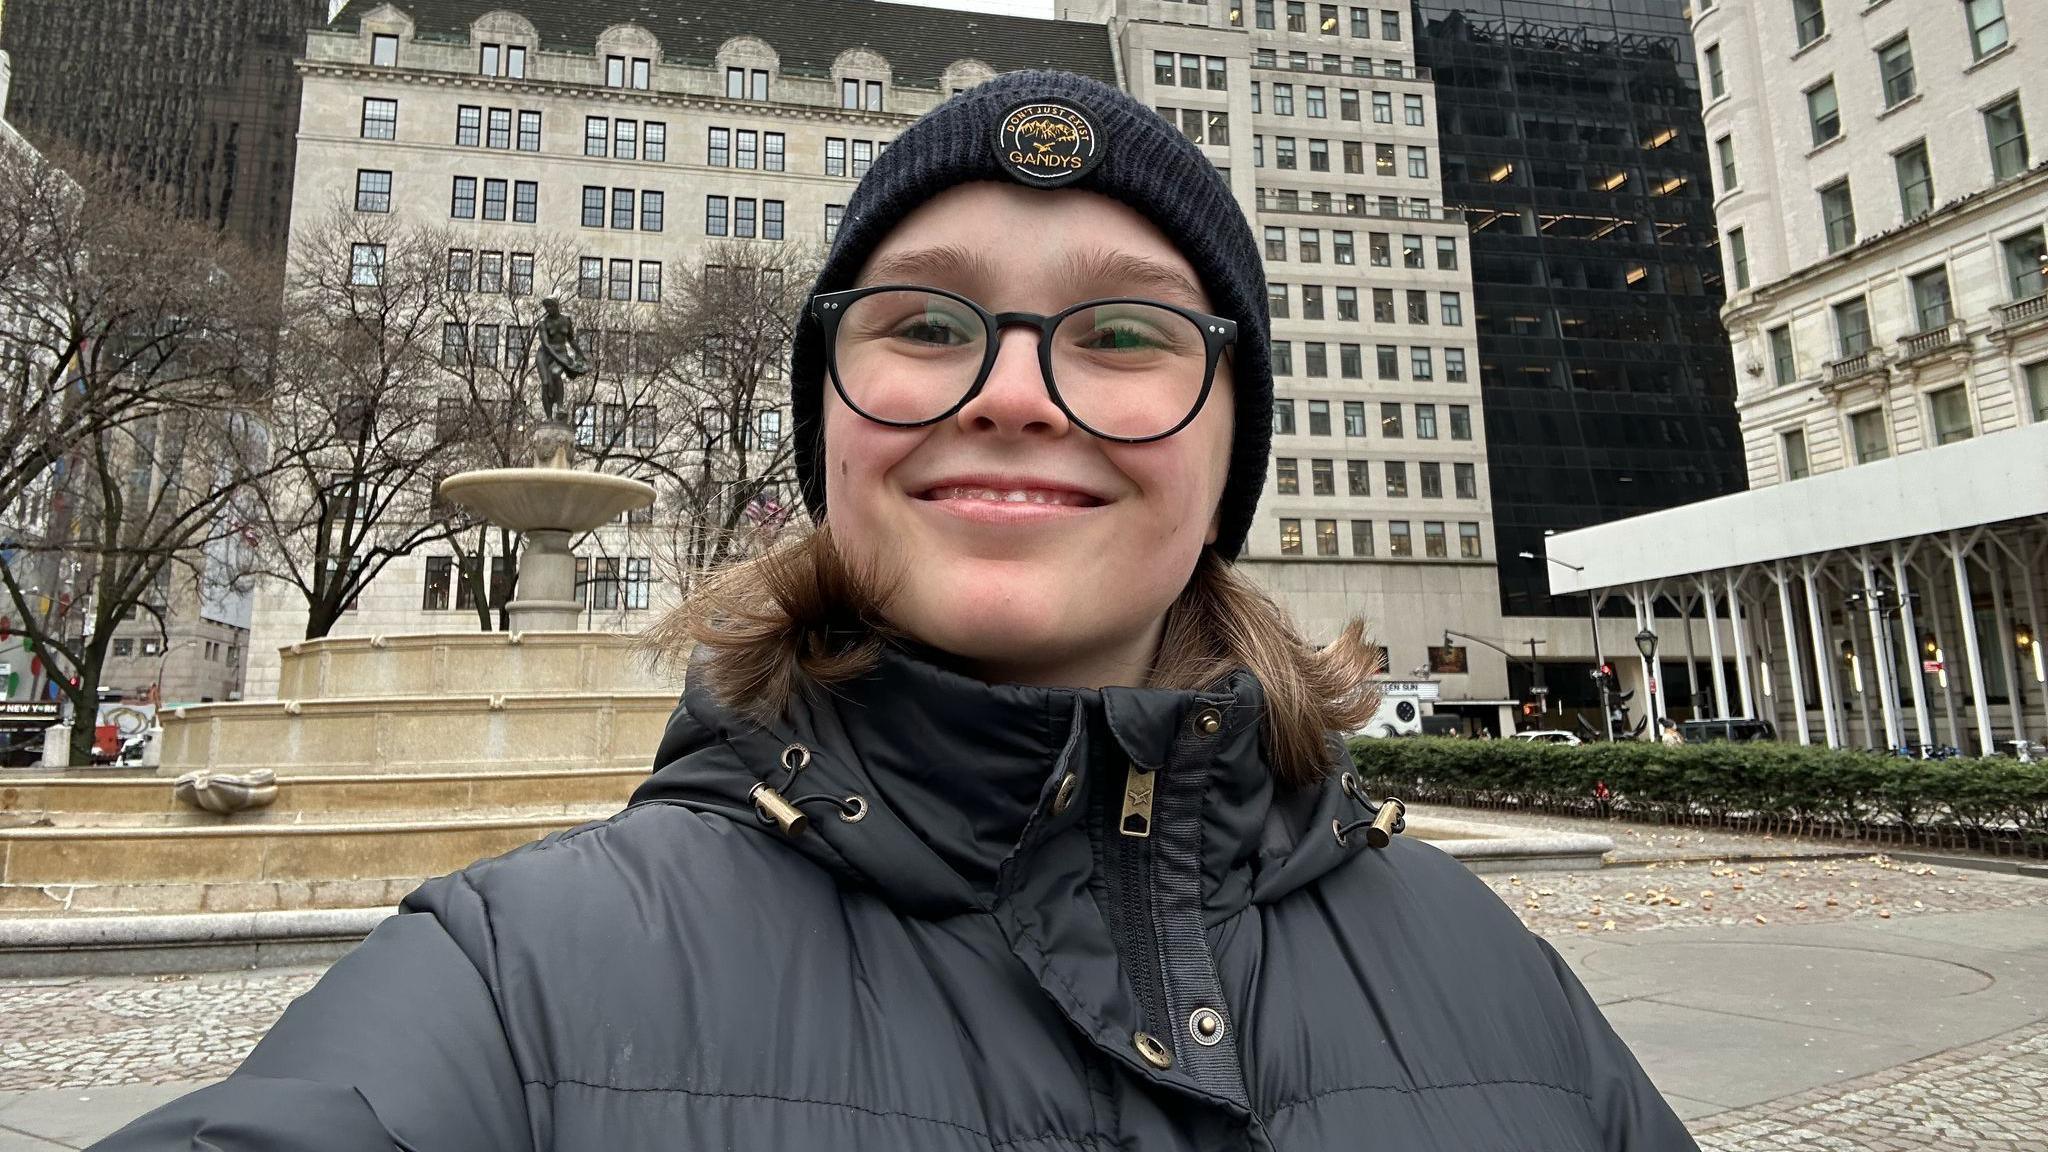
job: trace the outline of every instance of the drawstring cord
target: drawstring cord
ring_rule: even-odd
[[[1376,804],[1365,798],[1358,780],[1354,773],[1346,772],[1340,776],[1340,786],[1346,795],[1367,812],[1367,818],[1347,823],[1339,819],[1332,819],[1333,835],[1340,846],[1347,846],[1348,837],[1361,829],[1365,829],[1367,843],[1371,848],[1382,849],[1389,845],[1393,836],[1405,832],[1405,804],[1396,797],[1388,797]]]
[[[786,799],[784,793],[790,790],[799,775],[810,763],[811,751],[800,743],[792,743],[783,750],[779,761],[784,773],[778,787],[762,780],[749,793],[761,822],[775,824],[785,836],[797,837],[809,828],[809,817],[800,810],[800,806],[821,803],[835,807],[841,822],[857,823],[867,815],[868,803],[859,793],[842,798],[826,794],[812,794]]]

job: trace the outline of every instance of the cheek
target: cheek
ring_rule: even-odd
[[[825,414],[825,450],[824,469],[828,517],[837,540],[842,546],[857,547],[872,530],[871,525],[879,513],[890,470],[913,451],[927,433],[922,430],[889,429],[860,418],[829,393]]]

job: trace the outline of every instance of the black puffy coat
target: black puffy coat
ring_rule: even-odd
[[[282,1152],[579,1150],[1064,1149],[1397,1149],[1403,1152],[1574,1152],[1693,1149],[1692,1141],[1560,959],[1455,860],[1405,836],[1378,850],[1336,828],[1367,815],[1340,785],[1276,792],[1260,752],[1261,691],[1248,675],[1213,693],[991,687],[894,654],[877,672],[769,731],[739,721],[694,688],[670,724],[656,770],[624,812],[431,882],[291,1008],[234,1075],[136,1122],[98,1147]],[[748,796],[766,781],[811,818],[793,837],[763,820]],[[784,785],[788,746],[808,749],[808,766]]]

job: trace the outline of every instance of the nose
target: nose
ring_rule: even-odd
[[[1053,401],[1038,359],[1039,332],[1024,327],[1009,327],[997,335],[997,355],[989,376],[977,394],[953,418],[963,430],[1012,435],[1064,435],[1072,426],[1063,410]]]

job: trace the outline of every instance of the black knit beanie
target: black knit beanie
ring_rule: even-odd
[[[946,101],[904,130],[875,161],[852,195],[814,293],[849,289],[870,255],[907,214],[950,187],[979,180],[1077,188],[1109,196],[1145,216],[1166,235],[1197,273],[1216,314],[1237,322],[1237,340],[1230,355],[1235,404],[1235,432],[1214,552],[1229,560],[1240,552],[1262,492],[1270,447],[1273,395],[1263,263],[1251,230],[1225,179],[1195,145],[1156,112],[1117,89],[1075,74],[1045,71],[1007,73]],[[804,500],[814,518],[823,519],[826,504],[823,415],[827,354],[820,327],[806,313],[794,339],[791,377],[797,469]],[[1070,126],[1050,164],[1030,163],[1040,158],[1002,138],[1019,122],[1011,114],[1037,103]]]

